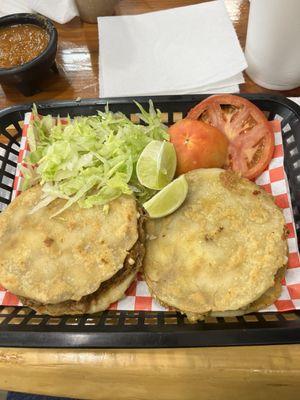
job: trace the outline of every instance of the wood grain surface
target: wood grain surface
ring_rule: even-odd
[[[300,381],[300,345],[290,345],[288,346],[266,346],[176,349],[124,350],[98,350],[18,349],[4,348],[0,349],[0,389],[87,399],[120,400],[168,399],[173,400],[205,399],[221,400],[250,399],[295,400],[299,397]],[[43,100],[89,98],[98,96],[98,34],[96,25],[83,23],[77,18],[65,25],[56,25],[59,33],[59,44],[57,56],[59,75],[50,73],[48,77],[40,86],[42,92],[30,98],[23,97],[15,88],[7,86],[0,87],[0,109],[13,104]],[[120,0],[115,9],[115,15],[133,14],[198,3],[200,1],[184,0]],[[245,44],[249,4],[247,0],[224,0],[242,46]],[[246,82],[241,88],[241,92],[272,92],[258,86],[246,77]],[[290,96],[300,96],[300,88],[290,91],[280,93]]]
[[[82,23],[78,17],[67,24],[63,25],[56,24],[59,36],[58,49],[56,61],[58,65],[59,74],[50,72],[44,81],[39,84],[40,88],[43,91],[31,97],[24,97],[15,87],[4,85],[0,87],[0,109],[7,106],[19,103],[30,102],[40,100],[61,99],[92,98],[98,97],[99,91],[98,72],[98,32],[96,24],[92,24]],[[134,14],[194,4],[202,1],[196,0],[119,0],[115,8],[115,15]],[[244,48],[247,28],[249,4],[248,0],[225,0],[226,6],[242,46]],[[254,93],[262,92],[279,93],[262,88],[251,81],[252,80],[245,75],[246,83],[240,86],[242,92]],[[287,96],[300,96],[300,88],[280,93]]]
[[[1,389],[52,395],[58,395],[84,399],[123,400],[144,400],[148,399],[161,400],[228,400],[264,400],[268,399],[295,400],[299,398],[300,380],[300,347],[295,345],[283,346],[209,348],[187,349],[115,350],[62,350],[0,349],[0,385]]]

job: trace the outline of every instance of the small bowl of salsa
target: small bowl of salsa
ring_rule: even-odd
[[[57,32],[51,21],[47,18],[37,14],[32,14],[22,13],[20,14],[13,14],[0,18],[0,83],[16,85],[26,96],[32,94],[35,90],[38,82],[46,76],[49,69],[55,69],[55,59],[57,48]]]

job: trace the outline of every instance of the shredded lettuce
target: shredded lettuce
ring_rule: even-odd
[[[107,106],[104,112],[100,112],[96,115],[87,117],[76,117],[72,119],[68,117],[66,122],[48,115],[43,117],[38,115],[36,108],[33,109],[34,117],[30,124],[28,131],[28,140],[30,151],[22,171],[24,176],[23,190],[37,183],[42,185],[43,195],[40,201],[31,212],[34,212],[46,206],[58,198],[66,199],[65,205],[56,215],[62,212],[76,202],[83,208],[88,208],[98,205],[107,205],[103,208],[107,211],[109,202],[123,194],[134,194],[139,202],[143,203],[153,196],[156,192],[141,185],[136,177],[136,163],[141,153],[148,143],[153,140],[169,140],[166,126],[162,123],[160,111],[154,109],[153,103],[149,101],[149,113],[139,103],[135,103],[140,111],[139,117],[143,124],[135,124],[123,114],[111,112]]]

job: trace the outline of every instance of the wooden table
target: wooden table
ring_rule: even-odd
[[[0,389],[92,399],[129,400],[158,399],[232,399],[265,399],[269,397],[275,399],[294,400],[299,397],[300,381],[300,344],[287,346],[265,346],[185,349],[113,350],[0,349]],[[26,98],[11,87],[0,88],[0,108],[17,103],[50,99],[70,99],[98,97],[98,45],[97,26],[83,23],[77,18],[64,26],[57,26],[59,34],[59,46],[57,58],[60,75],[50,75],[48,80],[41,84],[42,92],[30,98]],[[178,6],[198,3],[200,0],[120,0],[115,9],[116,14],[133,14]],[[231,18],[243,47],[245,43],[248,14],[248,0],[225,0]],[[257,86],[246,76],[246,82],[241,88],[243,92],[271,92]],[[290,91],[281,93],[287,96],[300,96],[300,88]]]
[[[60,72],[59,76],[50,72],[49,78],[40,84],[42,92],[34,96],[29,98],[22,95],[14,88],[7,86],[0,88],[0,108],[14,104],[25,102],[30,102],[40,100],[59,99],[96,98],[99,94],[98,69],[98,40],[97,25],[91,24],[83,23],[77,18],[67,24],[63,25],[57,25],[59,36],[59,41],[57,59],[58,67]],[[185,5],[189,5],[201,2],[197,0],[120,0],[115,9],[116,14],[133,14]],[[230,15],[242,46],[244,47],[247,27],[249,2],[247,0],[225,0]],[[264,89],[257,85],[246,76],[246,84],[241,85],[241,91],[250,93],[265,92],[275,92]],[[300,96],[300,88],[291,91],[281,92],[284,96]]]

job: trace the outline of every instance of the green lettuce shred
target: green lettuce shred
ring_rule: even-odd
[[[105,111],[93,116],[83,117],[67,118],[66,123],[49,115],[43,117],[38,115],[36,108],[33,108],[34,117],[28,129],[28,140],[30,151],[25,161],[26,165],[22,171],[24,177],[23,190],[37,183],[41,184],[43,193],[41,200],[34,208],[32,212],[39,210],[58,198],[67,199],[64,206],[55,216],[59,214],[76,202],[83,208],[88,208],[98,205],[103,205],[106,213],[109,202],[123,194],[134,194],[140,203],[147,202],[156,192],[143,186],[139,182],[136,175],[136,163],[141,153],[148,143],[154,140],[169,140],[167,128],[161,121],[161,114],[159,110],[155,110],[152,101],[149,101],[149,113],[139,103],[135,103],[140,111],[139,117],[143,124],[134,123],[122,113],[112,113],[106,105]]]

